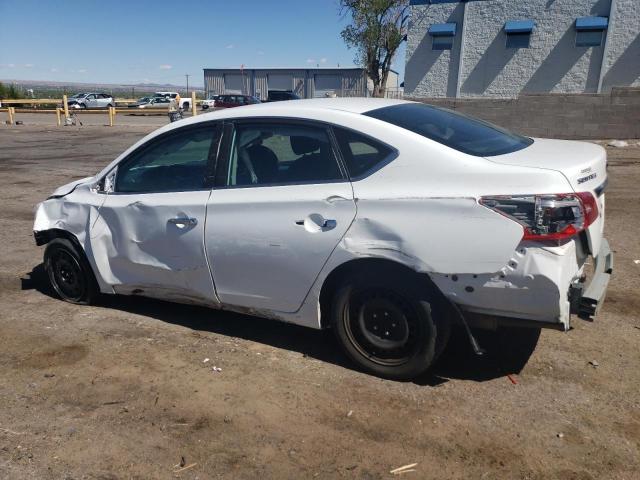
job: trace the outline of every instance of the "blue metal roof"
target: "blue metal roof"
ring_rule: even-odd
[[[593,31],[606,30],[608,26],[608,17],[583,17],[577,18],[575,24],[576,30],[583,31]]]
[[[456,32],[456,23],[444,23],[440,24],[432,24],[429,28],[428,33],[432,36],[455,36]]]
[[[509,34],[510,33],[528,33],[532,32],[535,26],[535,22],[532,20],[510,20],[505,23],[504,27],[504,31]]]

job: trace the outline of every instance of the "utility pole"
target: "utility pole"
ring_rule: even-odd
[[[186,83],[187,97],[189,94],[189,76],[190,76],[189,74],[185,74],[186,79]]]

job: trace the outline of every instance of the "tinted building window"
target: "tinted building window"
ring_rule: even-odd
[[[474,156],[494,156],[513,152],[527,147],[533,140],[510,132],[487,122],[445,109],[417,103],[407,103],[373,110],[365,113],[365,115],[396,125],[457,150]]]
[[[603,34],[603,30],[594,31],[589,31],[587,30],[583,31],[576,31],[576,47],[594,47],[601,46],[602,42]]]
[[[524,32],[522,33],[508,33],[506,41],[506,48],[529,48],[530,44],[530,40],[531,34],[530,32]]]

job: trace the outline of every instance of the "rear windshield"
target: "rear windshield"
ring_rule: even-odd
[[[366,112],[365,115],[384,121],[411,131],[464,153],[476,156],[494,156],[514,152],[525,148],[533,143],[532,139],[512,133],[493,124],[446,109],[417,103],[412,103],[386,107]]]

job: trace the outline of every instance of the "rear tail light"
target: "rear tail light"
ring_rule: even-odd
[[[585,229],[597,219],[598,211],[595,197],[589,191],[580,193],[531,195],[515,196],[489,196],[481,197],[479,203],[521,224],[524,229],[523,240],[561,240],[572,237]]]

